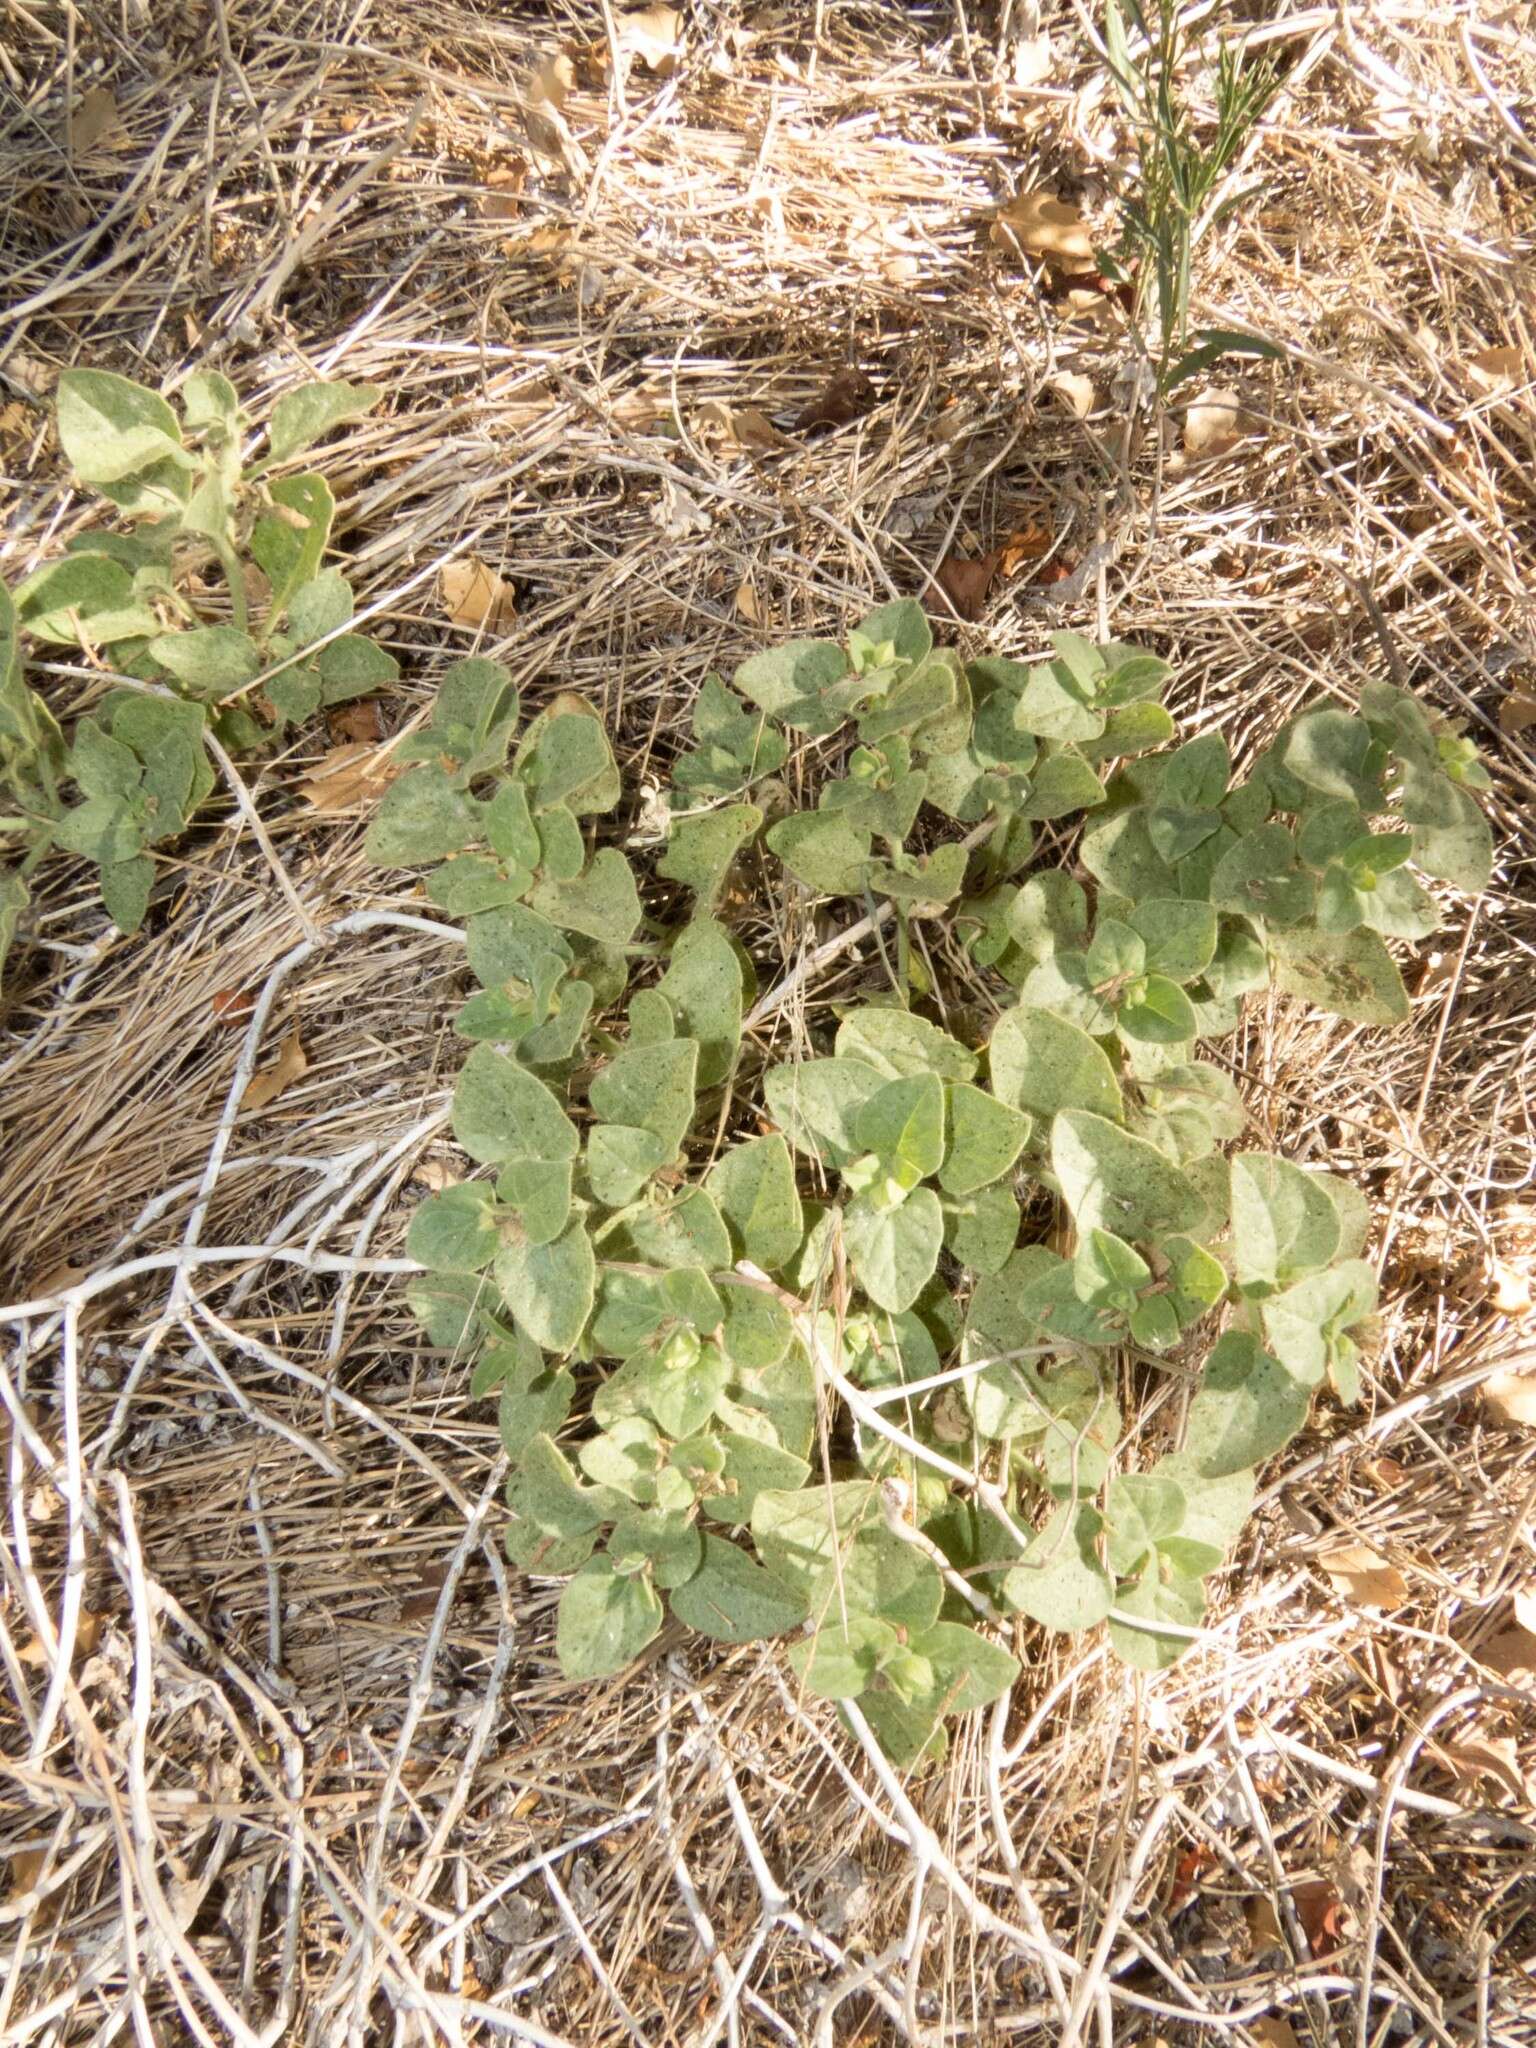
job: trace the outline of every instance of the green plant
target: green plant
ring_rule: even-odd
[[[28,901],[30,876],[54,847],[97,861],[105,907],[123,933],[138,929],[156,874],[151,848],[177,838],[214,785],[207,735],[235,756],[268,744],[291,722],[395,679],[395,658],[363,635],[348,632],[354,600],[344,575],[324,563],[335,507],[326,479],[311,471],[268,482],[268,473],[377,400],[376,386],[309,383],[282,398],[272,412],[265,458],[247,465],[241,446],[248,424],[230,382],[214,371],[194,372],[181,393],[182,419],[159,394],[109,372],[64,372],[56,397],[58,438],[76,474],[134,523],[131,532],[90,531],[0,599],[0,767],[7,809],[0,830],[19,850],[17,865],[0,872],[0,964]],[[21,633],[43,642],[81,649],[95,663],[106,653],[116,685],[93,714],[77,721],[70,745],[22,670]],[[191,576],[211,555],[225,581],[230,620],[205,623],[206,598]]]
[[[860,1705],[891,1753],[910,1762],[943,1746],[943,1718],[999,1695],[1017,1668],[978,1623],[1015,1614],[1067,1631],[1106,1621],[1120,1655],[1143,1668],[1170,1664],[1199,1630],[1206,1591],[1248,1514],[1256,1468],[1300,1429],[1319,1389],[1353,1400],[1375,1292],[1363,1198],[1342,1179],[1241,1147],[1246,1115],[1229,1077],[1196,1048],[1235,1029],[1241,996],[1273,983],[1365,1024],[1398,1022],[1408,1003],[1385,938],[1423,936],[1438,916],[1420,875],[1480,888],[1492,858],[1474,755],[1395,689],[1369,686],[1357,715],[1326,707],[1294,719],[1238,785],[1219,734],[1170,747],[1160,659],[1058,633],[1052,660],[1029,666],[938,650],[918,605],[876,611],[843,646],[807,640],[761,653],[701,691],[659,876],[696,896],[682,928],[645,923],[640,885],[624,856],[585,829],[618,803],[620,780],[599,717],[577,699],[557,698],[518,738],[516,693],[493,662],[458,663],[369,833],[376,861],[427,866],[431,900],[465,920],[474,993],[456,1027],[475,1041],[455,1089],[453,1130],[483,1174],[424,1200],[410,1224],[411,1299],[433,1342],[473,1355],[472,1393],[496,1396],[510,1454],[508,1553],[529,1572],[564,1577],[556,1645],[567,1674],[594,1677],[623,1666],[673,1617],[724,1643],[797,1631],[789,1659],[809,1691]],[[760,1072],[741,1025],[755,992],[751,962],[715,910],[732,859],[757,835],[811,891],[893,904],[897,923],[945,912],[977,964],[1014,989],[983,1050],[911,1007],[915,957],[885,997],[846,1008],[824,1053]],[[1115,1385],[1122,1359],[1145,1377],[1175,1371],[1193,1392],[1175,1442],[1159,1424],[1127,1441]],[[789,731],[832,758],[850,721],[854,746],[811,810],[781,817]],[[1051,867],[1020,880],[1035,823],[1085,812],[1080,879]],[[911,848],[919,820],[973,824],[969,842]]]
[[[1205,235],[1252,195],[1252,187],[1216,200],[1217,189],[1278,90],[1280,79],[1271,61],[1245,62],[1231,40],[1220,41],[1211,80],[1216,129],[1202,142],[1192,110],[1180,91],[1180,68],[1200,41],[1190,30],[1180,0],[1105,0],[1105,45],[1109,70],[1128,117],[1137,154],[1137,182],[1122,204],[1123,234],[1118,260],[1108,267],[1118,281],[1134,273],[1134,311],[1139,327],[1151,315],[1157,325],[1156,372],[1160,397],[1228,352],[1278,356],[1272,344],[1236,332],[1208,330],[1190,342],[1189,321],[1193,254]]]

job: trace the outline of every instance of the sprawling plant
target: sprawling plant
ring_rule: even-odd
[[[496,1396],[508,1454],[509,1556],[529,1573],[564,1577],[556,1646],[572,1677],[616,1671],[674,1618],[724,1643],[793,1633],[790,1661],[810,1692],[860,1704],[892,1754],[910,1761],[943,1747],[943,1717],[997,1697],[1017,1669],[986,1624],[1016,1614],[1065,1631],[1106,1622],[1120,1655],[1143,1669],[1172,1663],[1199,1633],[1206,1591],[1249,1513],[1256,1469],[1300,1429],[1319,1390],[1356,1397],[1360,1335],[1376,1303],[1363,1198],[1346,1181],[1243,1146],[1246,1117],[1230,1078],[1197,1049],[1235,1029],[1241,997],[1273,983],[1365,1025],[1399,1022],[1408,1004],[1387,940],[1425,936],[1439,915],[1423,878],[1475,890],[1491,861],[1474,753],[1390,687],[1295,718],[1238,785],[1219,733],[1172,747],[1160,659],[1056,633],[1053,658],[1030,666],[937,650],[917,605],[877,610],[843,645],[807,640],[758,654],[700,692],[657,875],[694,893],[692,919],[641,941],[642,894],[626,857],[590,829],[619,802],[620,780],[600,717],[580,699],[559,697],[518,733],[518,697],[492,661],[457,664],[370,830],[373,859],[431,867],[427,895],[465,923],[476,989],[456,1025],[474,1044],[456,1086],[452,1127],[479,1173],[424,1201],[411,1221],[412,1303],[435,1343],[473,1353],[473,1393]],[[898,937],[890,994],[847,1008],[820,1056],[761,1069],[741,1030],[754,973],[718,908],[732,860],[758,835],[810,892],[869,900]],[[981,969],[1013,991],[982,1050],[915,1008],[902,931],[942,906]],[[816,808],[781,816],[790,732],[846,772],[823,780]],[[1027,873],[1034,824],[1086,812],[1078,868]],[[1116,1388],[1163,1374],[1178,1394],[1127,1442]],[[975,830],[914,852],[913,838],[948,819]]]
[[[153,848],[177,839],[214,784],[206,734],[236,756],[270,743],[292,722],[396,678],[395,658],[350,627],[354,600],[344,575],[324,561],[336,507],[325,478],[313,471],[267,480],[336,425],[372,405],[377,387],[321,382],[298,388],[273,408],[264,458],[247,465],[241,448],[249,425],[230,382],[214,371],[193,373],[181,392],[181,419],[161,395],[112,373],[81,369],[61,376],[57,401],[58,436],[75,473],[132,522],[131,531],[90,530],[0,599],[0,833],[16,852],[15,864],[0,870],[0,963],[28,902],[30,877],[52,848],[97,861],[105,907],[122,932],[133,933],[144,918],[155,876]],[[67,743],[48,707],[24,680],[21,634],[80,650],[118,682]],[[206,623],[210,600],[199,573],[212,564],[225,583],[226,621]]]

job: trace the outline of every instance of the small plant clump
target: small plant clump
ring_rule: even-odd
[[[884,605],[841,644],[804,640],[761,652],[700,691],[657,875],[693,893],[691,920],[641,942],[642,890],[623,852],[589,842],[622,793],[611,745],[593,708],[562,695],[519,730],[519,700],[503,668],[479,658],[454,666],[368,836],[374,861],[428,869],[427,896],[464,924],[476,983],[455,1027],[473,1045],[455,1087],[453,1132],[481,1173],[424,1200],[410,1224],[411,1300],[433,1343],[473,1355],[472,1393],[496,1398],[507,1453],[508,1555],[530,1574],[563,1578],[556,1648],[570,1677],[616,1672],[674,1620],[725,1644],[791,1634],[790,1663],[809,1692],[860,1706],[893,1757],[909,1763],[943,1750],[945,1719],[1005,1692],[1018,1667],[988,1627],[1012,1615],[1070,1632],[1106,1622],[1120,1656],[1146,1670],[1170,1665],[1199,1635],[1207,1591],[1251,1509],[1255,1469],[1299,1431],[1322,1388],[1352,1402],[1375,1292],[1363,1196],[1342,1178],[1244,1147],[1245,1113],[1230,1078],[1199,1049],[1233,1033],[1243,996],[1272,985],[1365,1025],[1399,1023],[1408,1001],[1387,941],[1424,938],[1440,919],[1426,880],[1479,889],[1492,859],[1475,752],[1395,688],[1368,686],[1357,715],[1329,706],[1295,717],[1239,783],[1219,733],[1176,744],[1156,656],[1058,632],[1051,659],[1030,665],[937,649],[919,605]],[[758,839],[809,892],[864,900],[895,928],[890,994],[846,1008],[818,1056],[761,1069],[741,1029],[756,992],[752,964],[720,910],[732,861]],[[983,1048],[928,1015],[911,924],[942,909],[974,960],[1011,993]],[[1127,1429],[1115,1388],[1124,1359],[1149,1376],[1172,1369],[1191,1390],[1176,1437]],[[782,815],[791,734],[841,763],[810,809]],[[1077,871],[1030,867],[1035,826],[1082,815]],[[916,850],[937,820],[973,830]]]
[[[232,385],[216,371],[194,372],[180,393],[181,418],[161,395],[110,372],[75,369],[59,378],[56,420],[60,443],[77,476],[133,522],[132,532],[90,530],[0,599],[0,833],[18,857],[0,872],[0,966],[29,902],[31,876],[53,848],[96,861],[105,908],[122,933],[135,932],[146,913],[156,873],[152,849],[178,838],[214,786],[209,735],[234,758],[272,743],[289,724],[396,679],[399,665],[385,649],[349,629],[354,607],[347,578],[324,561],[335,511],[333,492],[318,472],[267,479],[338,424],[376,403],[379,388],[342,382],[305,384],[273,408],[265,457],[247,465],[242,444],[249,424]],[[93,714],[78,719],[69,744],[43,699],[25,683],[21,634],[81,651],[116,682]],[[211,556],[226,583],[228,622],[204,623],[202,591],[191,595],[189,572]]]

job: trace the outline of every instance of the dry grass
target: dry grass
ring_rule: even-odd
[[[1498,875],[1419,973],[1412,1023],[1387,1036],[1260,1004],[1229,1051],[1266,1138],[1358,1175],[1376,1207],[1386,1310],[1363,1415],[1328,1410],[1271,1486],[1199,1650],[1159,1681],[1135,1680],[1093,1644],[1020,1633],[1026,1673],[1006,1710],[961,1729],[945,1772],[905,1788],[785,1686],[771,1646],[714,1656],[672,1634],[632,1673],[595,1689],[565,1685],[551,1655],[554,1596],[499,1561],[497,1435],[456,1364],[422,1347],[387,1268],[444,1119],[460,959],[359,861],[357,824],[314,817],[295,792],[322,738],[261,769],[252,793],[291,883],[331,936],[312,952],[232,801],[192,838],[139,939],[109,943],[83,873],[54,870],[4,1047],[6,1284],[21,1299],[108,1271],[115,1282],[9,1328],[3,1609],[5,1936],[0,2042],[941,2041],[1358,2043],[1536,2042],[1536,1722],[1529,1693],[1480,1659],[1533,1579],[1536,1437],[1479,1404],[1486,1375],[1536,1352],[1489,1292],[1487,1261],[1530,1262],[1533,758],[1497,727],[1511,663],[1531,656],[1531,205],[1536,179],[1529,7],[1282,9],[1261,31],[1290,73],[1248,167],[1267,184],[1209,245],[1197,285],[1202,318],[1256,326],[1291,352],[1244,381],[1251,437],[1206,464],[1121,431],[1118,316],[1044,295],[986,247],[985,210],[1022,181],[1073,192],[1107,225],[1124,141],[1079,15],[1047,9],[1052,62],[1023,89],[983,5],[691,3],[679,73],[583,71],[544,158],[528,147],[525,90],[540,49],[603,50],[606,7],[7,1],[0,181],[12,321],[0,333],[9,577],[92,519],[55,458],[44,401],[59,368],[83,358],[159,382],[208,354],[254,409],[315,370],[382,382],[390,401],[332,456],[345,548],[407,679],[384,709],[399,730],[472,637],[441,617],[437,571],[474,553],[516,584],[518,616],[496,645],[531,701],[573,685],[602,703],[639,779],[672,751],[697,681],[768,635],[839,625],[871,598],[923,589],[946,550],[1041,525],[1087,587],[1005,586],[959,642],[1025,653],[1049,623],[1105,624],[1173,656],[1180,714],[1250,750],[1303,696],[1392,672],[1470,725],[1497,769]],[[267,1113],[225,1113],[238,1065],[298,1025],[310,1068]],[[738,914],[771,979],[817,936],[765,874]],[[1386,1613],[1340,1594],[1316,1560],[1340,1534],[1372,1544],[1407,1585]],[[793,432],[790,419],[844,366],[873,380],[874,409],[834,433]],[[123,134],[71,156],[65,111],[105,83]],[[740,452],[721,437],[719,407],[756,407],[785,429],[781,445]],[[771,1028],[794,1033],[877,964],[856,954]],[[221,992],[261,987],[287,961],[256,1029],[221,1022]],[[1524,391],[1480,388],[1470,358],[1523,347]],[[1094,378],[1099,409],[1079,424],[1049,388],[1062,368]],[[55,701],[73,715],[100,686],[60,666]]]

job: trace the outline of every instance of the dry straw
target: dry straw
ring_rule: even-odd
[[[1532,45],[1528,6],[1282,8],[1256,32],[1287,80],[1242,168],[1263,189],[1202,246],[1196,315],[1280,342],[1289,362],[1245,369],[1214,454],[1126,430],[1115,301],[1082,305],[987,243],[991,211],[1023,186],[1064,193],[1105,229],[1128,148],[1085,16],[1070,8],[688,4],[672,54],[665,10],[580,6],[11,0],[1,44],[3,566],[12,579],[89,520],[51,445],[45,400],[59,369],[83,358],[156,383],[209,356],[254,410],[314,372],[381,382],[390,401],[330,457],[350,566],[407,679],[383,710],[397,732],[475,635],[442,615],[441,571],[476,558],[513,587],[492,643],[532,702],[570,686],[600,703],[638,782],[671,754],[698,680],[771,634],[838,627],[873,599],[926,589],[940,561],[1042,527],[1069,582],[1001,583],[963,645],[1022,655],[1062,622],[1150,641],[1175,659],[1184,717],[1249,753],[1299,702],[1397,671],[1491,752],[1500,867],[1391,1035],[1260,1004],[1228,1050],[1264,1142],[1355,1176],[1372,1196],[1386,1306],[1364,1417],[1328,1412],[1269,1496],[1196,1652],[1155,1682],[1025,1628],[1015,1699],[962,1731],[943,1773],[909,1784],[790,1687],[771,1648],[714,1655],[666,1636],[640,1668],[595,1689],[563,1684],[551,1654],[554,1590],[501,1561],[495,1421],[453,1360],[423,1348],[392,1280],[417,1180],[440,1174],[460,956],[451,935],[362,866],[358,826],[299,794],[327,741],[304,737],[186,841],[149,930],[114,944],[80,875],[54,870],[2,1049],[6,1271],[5,1448],[0,2043],[1015,2042],[1536,2042],[1536,1729],[1508,1597],[1533,1590],[1534,1437],[1478,1398],[1493,1373],[1536,1361],[1519,1302],[1531,1264],[1532,756],[1498,714],[1530,649]],[[769,986],[814,960],[758,1027],[782,1051],[881,966],[801,913],[764,865],[733,912]],[[244,1079],[296,1027],[308,1067],[265,1111],[242,1108]],[[860,370],[874,404],[841,428],[795,429],[835,372]],[[86,664],[53,667],[66,717],[100,693]]]

